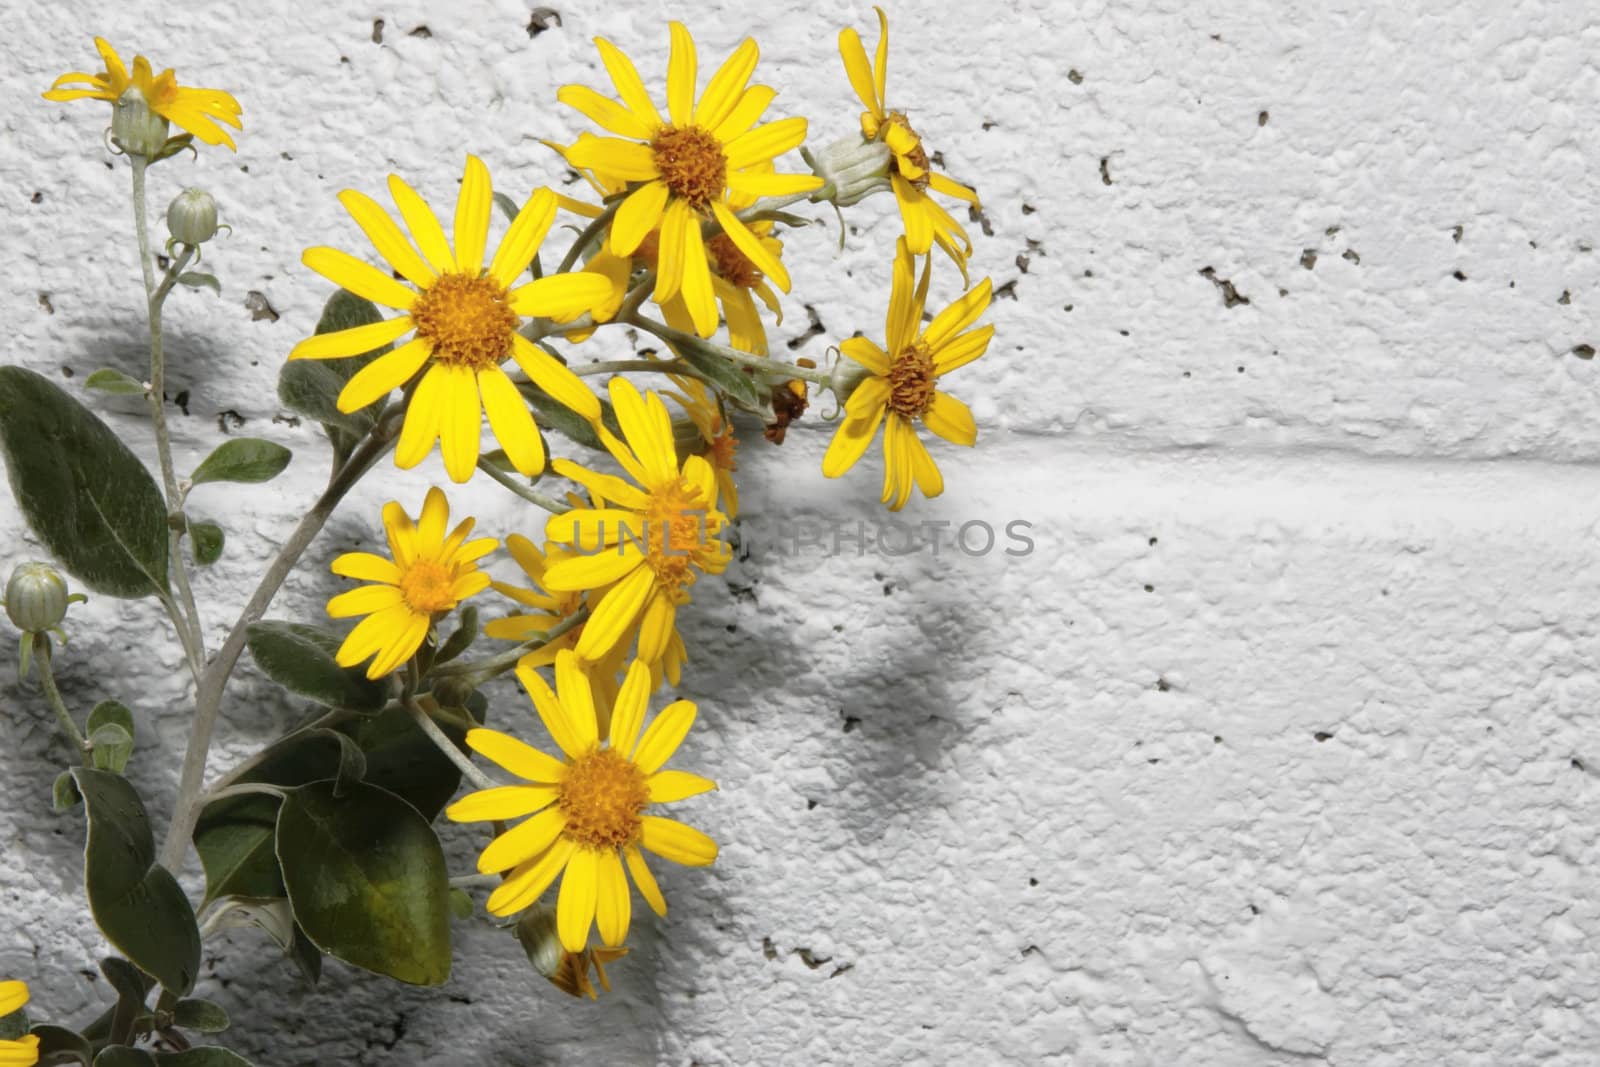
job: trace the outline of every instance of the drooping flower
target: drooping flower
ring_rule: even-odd
[[[39,1036],[28,1034],[16,1039],[0,1040],[0,1067],[31,1067],[38,1062]],[[22,1009],[29,1001],[29,992],[25,983],[19,980],[0,980],[0,1017],[4,1017]]]
[[[605,966],[627,955],[630,949],[624,947],[589,946],[578,952],[567,951],[559,939],[555,908],[540,906],[529,910],[516,925],[515,933],[535,968],[555,987],[574,997],[586,996],[592,1000],[598,999],[595,981],[590,981],[589,972],[592,966],[599,989],[609,992],[610,988]]]
[[[501,732],[479,728],[468,732],[467,745],[527,783],[486,789],[469,794],[446,809],[447,816],[457,822],[524,820],[497,836],[478,857],[480,873],[510,872],[487,900],[490,913],[507,916],[530,907],[561,874],[556,921],[562,946],[569,952],[583,952],[594,924],[605,946],[619,946],[627,935],[631,917],[631,895],[624,866],[655,913],[665,915],[666,905],[640,848],[686,866],[706,866],[716,859],[717,844],[705,834],[673,819],[645,813],[649,805],[685,799],[716,788],[713,782],[695,774],[661,768],[681,744],[695,718],[695,704],[682,699],[666,706],[645,730],[650,671],[636,660],[624,680],[604,739],[599,731],[592,691],[575,654],[564,650],[555,661],[555,691],[533,669],[519,668],[517,674],[564,758],[554,757]]]
[[[926,254],[936,242],[960,268],[964,279],[971,246],[964,228],[927,194],[930,189],[972,205],[978,203],[975,191],[933,170],[923,142],[903,111],[888,109],[885,95],[888,42],[887,20],[882,8],[875,8],[881,28],[874,63],[869,63],[860,36],[853,27],[840,32],[839,47],[849,81],[866,109],[860,117],[862,135],[869,140],[882,140],[891,151],[890,182],[901,213],[906,239],[914,256]]]
[[[785,292],[790,288],[786,269],[729,204],[729,195],[755,197],[797,194],[819,189],[823,181],[814,175],[774,173],[772,161],[805,141],[806,119],[795,117],[757,125],[776,93],[769,86],[748,86],[760,53],[754,41],[747,38],[717,71],[696,103],[696,50],[687,28],[673,21],[667,83],[668,119],[663,120],[631,61],[603,37],[595,41],[620,99],[615,101],[583,85],[562,86],[557,97],[615,136],[601,137],[586,133],[563,152],[573,167],[592,172],[602,188],[638,183],[618,208],[609,233],[608,248],[617,256],[630,256],[647,236],[660,227],[654,299],[662,305],[680,293],[697,334],[709,338],[718,322],[709,252],[700,225],[713,220],[759,271]]]
[[[172,68],[154,76],[151,62],[142,55],[135,56],[131,75],[117,53],[102,37],[93,40],[106,68],[100,73],[72,72],[61,75],[42,96],[50,101],[66,101],[87,98],[109,101],[114,105],[129,88],[137,89],[151,111],[177,125],[204,143],[235,148],[232,138],[219,123],[241,130],[240,106],[233,96],[221,90],[180,86]]]
[[[415,337],[370,363],[353,376],[337,398],[340,411],[357,411],[424,372],[410,399],[396,450],[396,464],[404,470],[418,465],[439,441],[447,473],[456,483],[468,480],[478,460],[481,419],[486,414],[493,434],[516,469],[527,476],[543,472],[546,453],[528,406],[501,365],[509,357],[543,391],[589,420],[600,417],[599,399],[567,368],[517,331],[525,316],[574,319],[610,294],[607,280],[588,272],[561,273],[517,284],[552,225],[557,201],[554,193],[541,188],[523,205],[485,270],[484,257],[493,202],[489,174],[481,160],[469,155],[455,213],[453,251],[432,209],[398,176],[389,177],[389,188],[412,237],[409,241],[383,207],[360,192],[346,189],[339,198],[383,258],[406,282],[331,247],[312,247],[304,253],[305,264],[338,286],[402,313],[377,323],[306,338],[291,351],[289,359],[330,359],[363,354],[414,331]]]
[[[905,238],[898,240],[891,299],[886,322],[887,351],[865,337],[854,337],[839,343],[841,352],[867,369],[868,374],[846,401],[845,414],[825,455],[821,469],[828,478],[841,476],[859,460],[883,423],[885,467],[882,501],[896,512],[905,505],[915,484],[930,499],[943,491],[943,478],[913,426],[917,420],[946,441],[970,447],[978,434],[972,414],[963,402],[938,388],[942,376],[984,355],[995,327],[971,328],[991,300],[991,284],[988,278],[935,316],[924,330],[921,325],[929,277],[927,261],[920,282],[915,281],[914,263]]]
[[[546,520],[546,539],[572,551],[547,568],[543,587],[553,592],[590,591],[590,614],[575,648],[578,657],[597,663],[618,644],[638,634],[637,657],[651,665],[666,655],[674,640],[676,608],[690,600],[689,588],[699,573],[721,574],[731,558],[731,548],[719,537],[728,520],[719,507],[715,470],[703,456],[693,455],[678,463],[669,413],[654,391],[642,396],[626,379],[613,378],[608,389],[625,441],[619,440],[601,425],[596,427],[603,444],[634,482],[587,469],[562,458],[553,463],[554,472],[575,481],[606,502],[606,507],[574,509]]]
[[[476,522],[468,517],[446,534],[450,510],[444,494],[437,487],[429,488],[419,520],[414,523],[398,502],[387,502],[382,514],[392,559],[365,552],[346,553],[333,561],[331,568],[335,574],[371,583],[333,597],[326,609],[333,618],[366,616],[348,635],[335,656],[339,666],[350,667],[371,658],[366,675],[375,680],[393,671],[420,648],[437,618],[490,585],[490,576],[477,568],[477,562],[499,544],[493,537],[466,541]]]

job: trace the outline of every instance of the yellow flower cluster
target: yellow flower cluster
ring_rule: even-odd
[[[477,860],[480,873],[502,876],[486,905],[496,916],[526,912],[560,879],[554,922],[562,952],[548,972],[568,992],[594,994],[587,972],[619,957],[631,922],[631,883],[659,915],[666,905],[643,852],[693,867],[711,864],[719,849],[706,834],[647,810],[715,789],[711,780],[664,766],[685,738],[697,711],[687,700],[669,702],[646,727],[649,698],[664,682],[677,685],[686,653],[676,622],[699,576],[721,574],[731,559],[723,533],[737,515],[736,442],[724,399],[682,354],[726,326],[728,366],[781,395],[779,414],[804,410],[807,360],[793,367],[770,361],[762,306],[782,323],[778,294],[792,287],[778,230],[784,205],[814,196],[850,203],[829,175],[781,172],[778,161],[806,140],[806,118],[765,118],[777,92],[753,81],[760,50],[746,38],[700,88],[696,47],[686,27],[672,21],[663,109],[630,59],[606,38],[595,39],[614,96],[583,85],[562,86],[556,97],[599,128],[555,148],[594,190],[596,203],[536,188],[491,247],[496,196],[486,164],[468,154],[449,232],[425,198],[396,174],[386,180],[393,211],[357,189],[338,196],[382,266],[328,245],[306,249],[303,264],[336,286],[388,310],[371,323],[304,338],[287,354],[290,361],[370,358],[343,384],[335,405],[351,414],[401,390],[394,462],[411,470],[438,448],[448,478],[463,484],[479,469],[552,511],[538,539],[512,533],[504,542],[527,584],[495,581],[478,565],[500,542],[472,535],[473,518],[452,525],[445,492],[429,487],[416,519],[394,500],[381,511],[389,553],[347,552],[332,562],[333,573],[365,583],[328,601],[330,616],[356,619],[336,658],[378,680],[404,668],[409,695],[430,668],[437,622],[491,585],[521,609],[487,625],[488,636],[521,644],[517,675],[560,754],[551,755],[495,730],[472,729],[465,743],[519,781],[471,792],[446,810],[450,820],[495,823],[496,835]],[[881,161],[867,185],[892,190],[901,217],[883,343],[854,335],[838,350],[865,370],[852,392],[814,372],[844,398],[843,416],[822,463],[828,478],[851,469],[883,427],[885,505],[898,511],[915,488],[938,496],[944,481],[915,426],[969,447],[977,436],[972,412],[942,388],[944,375],[984,354],[994,327],[976,325],[992,298],[987,279],[923,324],[935,244],[966,275],[971,246],[965,231],[933,194],[975,206],[975,191],[938,172],[905,111],[891,108],[886,95],[887,21],[882,11],[874,60],[853,28],[838,38],[846,76],[862,103],[857,156]],[[222,124],[239,130],[239,103],[222,91],[184,87],[137,56],[130,74],[112,48],[96,38],[105,71],[63,75],[45,95],[51,100],[94,98],[120,105],[130,94],[204,143],[234,145]],[[601,397],[543,339],[584,340],[609,321],[633,322],[648,298],[665,321],[651,326],[680,356],[658,362],[674,388],[657,393],[613,375]],[[584,426],[620,473],[550,456],[535,411],[547,425]],[[547,273],[539,254],[564,209],[587,227],[558,267]],[[554,507],[503,467],[528,480],[554,473],[578,487]],[[480,454],[484,419],[505,459]],[[683,409],[680,433],[665,401]],[[631,360],[621,370],[659,369]]]

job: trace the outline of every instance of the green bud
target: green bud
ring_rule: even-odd
[[[39,562],[24,562],[15,568],[6,586],[4,604],[6,613],[14,624],[25,633],[47,632],[59,626],[65,616],[69,602],[68,588],[63,577],[48,564]]]
[[[830,200],[839,206],[850,206],[870,195],[891,188],[888,177],[891,159],[891,152],[884,143],[865,139],[857,134],[832,143],[815,155],[802,148],[802,155],[815,173],[827,183],[812,199]]]
[[[169,131],[168,120],[152,111],[143,93],[135,87],[129,87],[113,105],[112,135],[114,143],[129,154],[151,158],[158,156],[166,145]]]
[[[535,970],[547,979],[553,979],[560,971],[566,954],[558,933],[555,909],[540,905],[530,909],[516,925],[515,932]]]
[[[178,194],[169,205],[166,216],[169,231],[173,239],[183,244],[197,246],[212,238],[218,232],[218,214],[215,199],[205,190],[191,187]]]

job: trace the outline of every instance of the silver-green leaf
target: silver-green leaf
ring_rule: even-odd
[[[191,483],[197,485],[209,482],[226,481],[245,483],[259,483],[271,480],[288,465],[293,453],[283,446],[260,438],[236,438],[225,442],[214,450],[196,469],[190,478]]]

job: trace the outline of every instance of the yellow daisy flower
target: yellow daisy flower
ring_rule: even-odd
[[[906,504],[914,483],[930,499],[943,491],[943,479],[912,423],[918,419],[938,436],[959,445],[972,446],[978,434],[972,414],[963,402],[937,388],[941,376],[984,355],[994,331],[993,325],[969,330],[991,302],[991,282],[987,279],[934,317],[924,330],[921,325],[929,277],[927,260],[920,282],[914,282],[914,263],[905,238],[898,240],[891,299],[886,322],[887,352],[866,337],[853,337],[840,343],[841,352],[866,368],[869,374],[850,395],[843,418],[825,455],[821,470],[829,478],[841,476],[857,462],[876,434],[880,423],[884,424],[885,475],[882,501],[897,512]]]
[[[649,695],[649,668],[638,660],[628,669],[603,744],[591,689],[574,653],[563,651],[555,661],[556,691],[531,669],[517,669],[544,724],[566,758],[556,758],[498,731],[479,728],[467,733],[468,746],[530,784],[495,787],[471,793],[446,809],[447,816],[457,822],[510,820],[531,816],[498,836],[482,851],[477,864],[481,873],[510,872],[487,900],[488,911],[501,916],[519,912],[534,903],[564,870],[556,908],[560,941],[567,952],[583,952],[594,924],[605,946],[619,946],[627,934],[632,913],[625,865],[646,901],[658,915],[666,914],[665,902],[640,848],[686,866],[709,866],[719,849],[709,836],[675,820],[644,813],[648,805],[685,799],[717,788],[711,780],[682,771],[660,769],[681,744],[695,718],[695,704],[681,699],[669,705],[642,731]]]
[[[933,170],[921,139],[902,111],[888,109],[885,96],[888,37],[887,20],[882,8],[875,8],[881,27],[874,63],[869,63],[859,34],[851,27],[841,31],[839,41],[840,52],[853,89],[867,110],[860,116],[862,135],[869,140],[882,140],[891,151],[890,182],[902,216],[906,238],[913,254],[924,255],[935,241],[959,267],[966,279],[966,258],[972,251],[965,229],[928,195],[929,189],[971,204],[978,203],[975,191]]]
[[[513,534],[506,538],[506,547],[531,584],[525,587],[499,581],[491,582],[493,588],[528,610],[488,622],[483,633],[492,638],[521,642],[537,638],[583,609],[588,601],[598,602],[609,590],[609,586],[594,591],[551,593],[544,588],[544,577],[551,564],[574,554],[548,542],[542,550],[523,535]],[[620,641],[596,663],[586,666],[597,695],[597,709],[601,710],[602,730],[608,721],[609,709],[631,650],[629,643]],[[580,623],[554,640],[523,655],[518,665],[530,668],[550,666],[559,652],[576,648],[586,623]],[[674,630],[663,658],[651,666],[652,692],[664,679],[677,686],[681,676],[681,664],[687,658],[681,638]],[[580,500],[574,506],[585,506]]]
[[[233,96],[220,90],[179,86],[172,68],[154,76],[150,61],[142,55],[135,56],[131,75],[115,51],[103,38],[95,37],[94,42],[106,69],[98,74],[71,72],[61,75],[42,96],[50,101],[66,101],[87,98],[109,101],[114,104],[131,86],[139,91],[153,112],[174,123],[204,143],[235,148],[232,138],[218,123],[241,129],[240,106]]]
[[[661,660],[671,646],[677,607],[691,599],[688,590],[699,572],[718,574],[727,568],[732,550],[719,536],[728,519],[718,508],[718,490],[714,468],[701,456],[691,455],[679,466],[669,413],[654,391],[644,396],[626,379],[612,378],[610,395],[626,444],[597,424],[602,442],[637,486],[617,477],[591,471],[563,458],[554,462],[553,469],[608,502],[606,507],[573,510],[546,520],[546,539],[569,548],[572,554],[550,565],[544,576],[544,587],[553,592],[605,590],[589,600],[591,614],[574,649],[583,660],[594,663],[638,631],[637,656],[648,665]]]
[[[372,362],[351,378],[336,401],[341,411],[356,411],[405,384],[426,367],[410,399],[396,450],[396,464],[404,470],[418,465],[438,440],[449,477],[458,483],[469,479],[478,460],[481,418],[486,413],[493,434],[515,468],[526,476],[543,472],[546,452],[530,411],[501,364],[509,357],[542,390],[589,420],[600,417],[599,399],[567,368],[517,331],[524,316],[576,318],[610,294],[607,280],[588,272],[560,274],[516,284],[551,227],[558,198],[546,188],[535,192],[516,217],[485,270],[484,258],[493,200],[489,174],[481,160],[469,155],[454,218],[454,252],[431,208],[399,177],[390,175],[388,187],[411,234],[409,241],[386,211],[363,193],[346,189],[339,198],[385,260],[406,282],[329,246],[306,250],[302,262],[336,285],[402,313],[381,322],[306,338],[291,351],[289,359],[343,358],[363,354],[414,331],[415,337]]]
[[[709,338],[718,324],[714,285],[701,225],[714,220],[759,271],[785,292],[790,288],[787,271],[729,205],[729,195],[781,196],[819,189],[823,180],[814,175],[774,174],[771,161],[804,142],[807,120],[797,117],[756,125],[776,94],[770,87],[748,85],[759,55],[755,42],[747,38],[714,75],[696,104],[696,49],[687,29],[672,21],[667,84],[668,121],[663,120],[631,61],[603,37],[595,41],[621,102],[581,85],[562,86],[557,97],[617,137],[583,134],[564,154],[576,168],[594,172],[601,187],[640,182],[619,206],[610,231],[609,246],[616,255],[629,256],[655,228],[661,231],[654,298],[663,304],[681,292],[697,334]]]
[[[38,1062],[39,1037],[29,1034],[17,1039],[0,1040],[0,1067],[31,1067]],[[0,981],[0,1017],[4,1017],[22,1009],[29,1001],[29,992],[25,983],[19,980]]]
[[[335,657],[341,667],[351,667],[371,657],[366,676],[374,680],[394,671],[420,648],[437,618],[490,585],[490,576],[477,568],[477,562],[499,544],[493,537],[466,541],[476,522],[468,517],[446,535],[450,511],[444,493],[436,487],[429,488],[419,520],[415,524],[397,501],[385,504],[382,515],[393,560],[372,553],[356,552],[341,555],[330,565],[334,574],[372,583],[338,595],[328,602],[327,613],[336,619],[367,615],[346,637]]]

